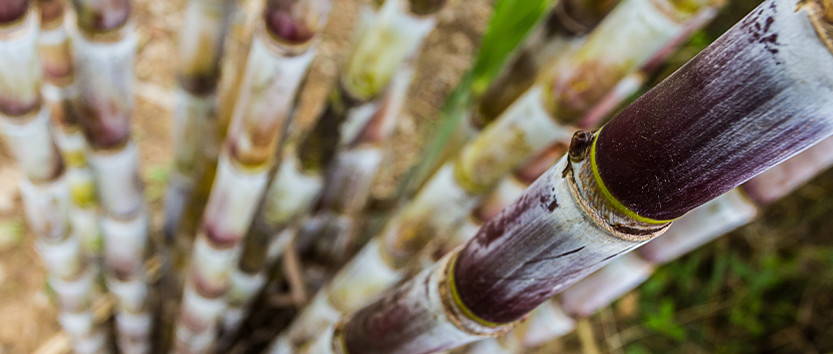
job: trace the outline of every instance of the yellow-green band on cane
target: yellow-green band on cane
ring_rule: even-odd
[[[627,208],[612,195],[605,185],[600,176],[596,162],[595,155],[596,157],[596,142],[598,141],[598,137],[601,132],[601,128],[594,138],[591,149],[590,156],[592,172],[597,185],[602,194],[609,203],[615,208],[629,217],[640,222],[652,224],[665,224],[671,222],[673,220],[657,220],[641,216]]]
[[[458,293],[454,276],[454,273],[457,257],[455,254],[448,269],[447,279],[452,298],[457,307],[465,316],[479,324],[490,327],[497,327],[503,325],[503,324],[488,321],[479,317],[469,310],[462,301]]]

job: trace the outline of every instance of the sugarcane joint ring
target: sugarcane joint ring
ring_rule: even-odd
[[[649,222],[644,224],[651,224],[655,227],[620,227],[616,225],[612,225],[604,216],[583,197],[576,182],[573,168],[568,166],[565,177],[569,185],[572,196],[585,212],[599,227],[608,232],[608,234],[621,239],[636,242],[644,242],[659,236],[666,232],[672,223],[668,220],[663,224],[653,223]],[[594,167],[593,173],[599,188],[608,202],[617,201],[607,193],[598,175],[597,171]],[[626,218],[632,218],[636,214],[628,210],[624,206],[618,207],[613,203],[611,203],[616,211],[619,212]],[[593,156],[595,151],[595,142],[594,147],[591,153],[591,162],[595,168],[595,160]],[[634,219],[639,222],[644,222],[644,220]]]
[[[596,143],[601,132],[600,129],[594,138],[590,150],[590,162],[594,179],[599,190],[609,204],[629,218],[641,223],[658,225],[667,224],[674,220],[658,220],[643,216],[642,216],[631,210],[620,202],[607,188],[600,174],[596,160]]]
[[[349,317],[345,319],[343,319],[336,324],[334,328],[333,338],[331,342],[331,348],[333,354],[350,354],[346,342],[346,333],[345,328],[349,322]]]
[[[508,323],[495,323],[482,318],[473,313],[463,302],[457,290],[454,275],[454,271],[457,259],[463,246],[462,245],[449,255],[442,259],[438,268],[440,272],[439,279],[439,286],[438,290],[444,314],[457,328],[466,333],[474,336],[487,337],[495,337],[503,335],[525,319],[524,318]]]
[[[7,41],[16,39],[27,34],[30,22],[36,21],[38,15],[36,10],[30,9],[26,14],[12,21],[0,24],[0,39]]]

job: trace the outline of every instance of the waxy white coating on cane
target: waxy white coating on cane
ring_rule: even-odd
[[[91,166],[95,175],[98,188],[98,196],[101,203],[107,213],[114,217],[127,218],[136,214],[144,204],[141,181],[138,169],[139,158],[137,144],[131,141],[121,149],[116,151],[104,150],[92,150],[89,156]]]
[[[307,213],[312,207],[323,186],[323,177],[319,175],[306,174],[300,168],[294,149],[287,149],[283,155],[279,171],[268,189],[263,207],[262,218],[274,226],[286,225],[300,216]]]
[[[226,307],[224,299],[222,298],[209,299],[201,295],[195,290],[191,284],[187,284],[184,291],[183,295],[180,324],[185,323],[185,326],[194,331],[204,331],[215,325]]]
[[[273,349],[273,353],[291,353],[292,351],[286,352],[286,348],[292,348],[304,343],[315,338],[319,335],[328,327],[336,323],[341,317],[343,312],[333,306],[324,287],[313,299],[299,314],[293,324],[279,336]]]
[[[456,163],[455,172],[463,186],[474,192],[482,193],[497,183],[508,173],[555,141],[562,141],[571,137],[575,129],[561,125],[551,117],[545,107],[545,91],[539,86],[535,86],[519,98],[494,122],[464,147]]]
[[[61,86],[71,83],[67,79],[73,79],[73,73],[71,51],[69,37],[62,16],[57,25],[51,28],[45,28],[45,24],[41,24],[40,32],[38,38],[38,47],[45,80],[44,86],[49,83]],[[55,76],[53,75],[67,75],[65,76]]]
[[[182,354],[201,353],[207,352],[213,344],[216,336],[216,326],[213,325],[202,331],[194,332],[184,326],[177,326],[175,330],[175,338],[172,353]]]
[[[53,123],[53,138],[64,159],[66,164],[70,167],[82,167],[87,165],[87,155],[88,144],[79,125],[73,124],[71,117],[64,116],[69,113],[65,105],[77,100],[78,94],[77,85],[71,84],[63,87],[59,87],[49,83],[45,83],[42,87],[42,91],[45,102],[49,105]]]
[[[219,67],[226,30],[232,10],[232,1],[220,0],[189,0],[185,10],[183,26],[180,30],[179,53],[179,74],[188,77],[200,76],[207,74],[219,74]]]
[[[429,236],[437,238],[448,237],[453,230],[478,204],[481,196],[471,194],[458,184],[455,174],[453,163],[448,163],[438,170],[435,174],[403,211],[386,225],[381,234],[386,249],[396,257],[402,252],[406,256],[419,250],[402,249],[407,246],[403,244],[401,233],[409,228],[420,227],[429,227],[435,232]]]
[[[710,241],[752,221],[757,214],[758,210],[757,206],[747,198],[737,188],[726,193],[697,208],[675,221],[665,234],[642,247],[637,251],[639,255],[654,264],[661,264],[676,258],[697,248]]]
[[[572,53],[558,61],[554,67],[554,82],[547,83],[547,99],[552,100],[549,107],[557,115],[581,113],[586,112],[624,77],[637,70],[685,30],[685,21],[692,17],[693,13],[684,13],[666,0],[622,0],[598,26],[581,45],[574,48]],[[582,87],[581,82],[592,82],[593,87]],[[692,3],[692,8],[704,7],[702,3]],[[582,117],[568,117],[561,119],[575,119]]]
[[[230,289],[226,296],[227,302],[239,306],[248,306],[250,302],[265,284],[267,280],[266,274],[262,273],[263,272],[251,275],[237,269],[232,272],[230,279]]]
[[[505,337],[513,336],[523,348],[531,348],[545,343],[553,338],[564,335],[572,331],[576,324],[576,320],[568,315],[555,301],[547,301],[531,312],[526,321],[508,333]]]
[[[0,113],[0,134],[15,159],[29,179],[37,183],[43,182],[55,178],[56,174],[62,163],[58,150],[52,141],[51,130],[49,123],[50,111],[48,105],[41,105],[39,110],[29,112],[25,116],[9,117]]]
[[[232,147],[234,156],[245,164],[260,165],[272,157],[290,113],[298,88],[317,52],[314,46],[298,56],[288,56],[286,50],[278,44],[271,41],[264,27],[259,27],[251,48],[240,94],[233,114],[227,143]]]
[[[227,153],[223,153],[220,157],[215,179],[205,212],[204,220],[207,231],[214,242],[218,242],[234,244],[238,243],[246,233],[256,210],[258,202],[268,182],[268,174],[266,170],[250,171],[235,163]]]
[[[86,310],[78,313],[64,312],[59,313],[58,317],[58,321],[63,329],[73,337],[79,337],[84,336],[92,332],[94,325],[94,317],[92,311]]]
[[[561,302],[563,310],[577,317],[586,317],[591,315],[644,282],[653,272],[654,266],[633,253],[619,257],[603,268],[573,285],[561,294]]]
[[[101,231],[99,227],[99,220],[97,212],[95,208],[83,208],[71,207],[69,213],[70,222],[73,229],[73,233],[79,240],[81,244],[81,248],[88,257],[94,257],[100,254],[103,248],[103,239]]]
[[[81,248],[78,240],[74,237],[68,237],[63,240],[58,242],[46,242],[43,240],[37,240],[35,247],[43,262],[45,267],[50,274],[62,279],[71,279],[79,275],[84,268],[85,264],[84,259],[81,254]]]
[[[255,297],[261,290],[268,280],[265,274],[261,272],[252,275],[243,272],[238,268],[233,271],[230,277],[230,286],[225,298],[228,308],[222,313],[222,320],[223,328],[227,331],[235,331],[242,322],[247,314],[250,306]]]
[[[20,178],[18,184],[24,207],[26,217],[29,225],[38,237],[45,242],[60,242],[70,235],[70,231],[67,218],[67,211],[70,203],[68,189],[64,178],[59,178],[48,183],[34,184],[26,178]]]
[[[477,236],[462,249],[455,265],[455,279],[461,300],[474,312],[484,306],[498,302],[513,302],[506,309],[508,315],[527,307],[534,308],[535,303],[541,303],[547,298],[557,294],[584,277],[603,266],[616,256],[636,248],[664,230],[660,228],[644,235],[632,236],[617,232],[601,219],[600,212],[589,206],[584,193],[589,193],[579,178],[574,178],[573,174],[585,167],[586,161],[569,163],[569,158],[565,156],[533,183],[519,199],[505,209],[500,215],[483,226]],[[502,280],[491,285],[476,282],[483,277],[495,277]],[[481,303],[473,303],[469,300],[486,291],[490,292]],[[516,253],[502,253],[508,248],[515,248]],[[518,238],[522,235],[531,235],[521,243]],[[539,279],[533,283],[525,283],[524,279]],[[494,259],[497,254],[507,259],[501,260]]]
[[[331,173],[327,180],[331,184],[326,187],[321,199],[323,204],[327,205],[329,210],[350,215],[361,211],[366,203],[373,182],[384,155],[382,149],[377,146],[360,146],[338,153],[331,165]]]
[[[33,5],[19,26],[5,28],[0,31],[0,101],[17,106],[12,108],[17,110],[35,107],[40,100],[41,68],[37,53],[37,47],[39,31],[39,15]],[[9,114],[20,114],[26,112],[5,112]]]
[[[88,267],[86,271],[79,277],[70,279],[63,279],[50,275],[47,280],[50,286],[56,294],[61,309],[65,311],[75,312],[82,311],[90,306],[92,302],[93,291],[94,273],[92,267]]]
[[[570,332],[575,328],[576,320],[565,313],[554,300],[544,302],[529,314],[526,320],[501,337],[483,340],[472,345],[465,353],[476,354],[506,354],[525,353],[529,350]]]
[[[104,245],[104,255],[107,268],[125,275],[140,276],[144,271],[144,261],[148,245],[149,219],[146,211],[142,209],[137,215],[129,219],[124,220],[107,216],[102,218],[101,223]]]
[[[147,280],[143,275],[132,279],[122,281],[110,276],[106,277],[107,286],[111,293],[117,298],[119,311],[126,311],[136,313],[142,313],[145,309],[149,290]]]
[[[387,348],[397,353],[427,353],[450,349],[488,337],[492,337],[505,332],[512,325],[495,327],[485,326],[464,316],[453,302],[448,292],[447,281],[448,264],[454,255],[448,255],[434,266],[424,270],[387,295],[390,300],[387,304],[398,310],[408,312],[405,316],[412,315],[417,319],[418,329],[406,328],[407,333],[387,333],[393,336],[402,336],[404,340]],[[319,343],[327,340],[327,334],[319,336],[315,343],[307,350],[298,351],[304,354],[317,354],[330,353],[326,348],[340,347],[342,343],[346,343],[345,353],[350,345],[350,328],[345,328],[339,337],[330,339],[328,347]],[[376,323],[363,323],[362,327],[367,326],[376,329],[378,318],[369,319],[364,312],[366,308],[353,315],[364,319],[358,322],[372,321]],[[386,338],[374,338],[375,341],[386,342]],[[398,326],[403,324],[395,320],[393,325]],[[343,353],[340,349],[337,353]],[[379,329],[384,331],[389,329]]]
[[[119,335],[125,336],[129,338],[147,338],[151,333],[153,323],[152,322],[152,316],[148,313],[140,313],[136,314],[128,312],[120,312],[115,315],[116,323],[116,328],[120,331]]]
[[[393,269],[385,260],[381,246],[377,240],[371,240],[350,262],[340,269],[336,276],[324,287],[310,304],[302,310],[286,333],[293,344],[298,344],[312,339],[326,327],[336,322],[343,314],[355,311],[404,278],[407,273],[405,269]]]
[[[196,275],[194,281],[199,282],[199,286],[211,292],[223,291],[228,287],[230,275],[240,257],[241,248],[240,244],[230,248],[217,248],[213,247],[210,241],[202,233],[197,236],[193,251],[190,271]]]
[[[201,159],[203,149],[208,145],[204,144],[205,138],[215,134],[210,128],[211,122],[207,121],[213,114],[215,106],[215,95],[196,95],[178,87],[175,91],[175,104],[172,123],[171,135],[178,138],[174,140],[174,170],[187,178],[190,183],[194,183]]]
[[[425,38],[435,26],[436,20],[432,17],[418,18],[408,13],[407,1],[386,1],[378,12],[368,7],[363,8],[359,18],[360,23],[356,35],[357,40],[353,47],[353,51],[345,67],[340,79],[341,85],[360,100],[366,100],[371,99],[381,92],[388,84],[405,61],[413,57],[421,46]]]
[[[72,347],[76,354],[100,354],[109,353],[109,348],[106,347],[107,342],[106,331],[99,327],[94,329],[94,332],[90,335],[86,337],[76,338],[73,340]]]
[[[73,51],[77,74],[76,78],[81,100],[91,119],[95,119],[96,134],[101,136],[92,137],[93,148],[112,147],[124,142],[129,137],[131,117],[134,105],[133,86],[135,74],[134,67],[138,37],[131,22],[127,24],[119,30],[119,38],[115,41],[101,41],[89,38],[74,26],[76,21],[67,21],[72,24],[70,32],[74,47]]]

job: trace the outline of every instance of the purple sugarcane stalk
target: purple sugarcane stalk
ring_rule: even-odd
[[[673,220],[833,134],[833,60],[826,32],[818,25],[824,21],[822,4],[811,2],[798,7],[794,0],[768,0],[690,62],[634,103],[595,134],[579,132],[574,137],[569,154],[534,183],[520,199],[487,224],[463,248],[334,327],[329,345],[313,345],[308,352],[377,353],[428,353],[447,349],[505,332],[531,310],[616,257],[634,249],[666,231]]]

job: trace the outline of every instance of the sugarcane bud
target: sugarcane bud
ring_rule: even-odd
[[[17,21],[22,19],[26,13],[29,7],[29,0],[2,0],[0,3],[0,25],[6,25]]]
[[[593,139],[593,133],[585,131],[576,131],[572,137],[568,153],[571,161],[574,162],[578,162],[584,160],[587,156],[589,152],[592,145]]]

